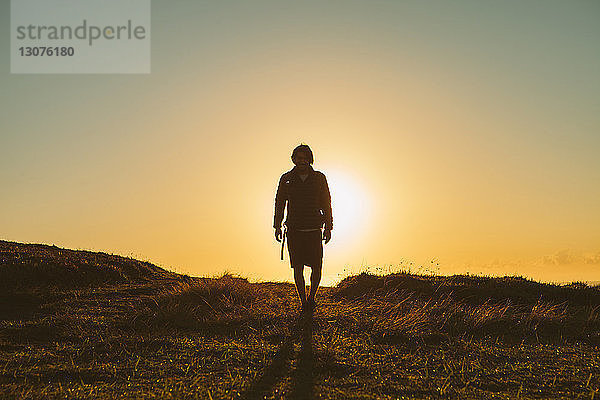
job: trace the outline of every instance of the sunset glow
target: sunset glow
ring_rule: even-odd
[[[342,249],[349,250],[352,245],[358,240],[364,240],[368,234],[369,223],[373,211],[373,203],[369,200],[366,186],[361,186],[357,180],[353,180],[352,177],[341,172],[330,171],[327,173],[332,199],[333,214],[335,218],[335,229],[336,241],[343,242]]]

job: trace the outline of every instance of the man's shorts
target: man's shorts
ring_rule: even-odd
[[[322,237],[322,233],[320,229],[318,230],[305,232],[294,230],[288,230],[287,233],[288,248],[291,267],[303,265],[320,268],[322,265],[323,252]]]

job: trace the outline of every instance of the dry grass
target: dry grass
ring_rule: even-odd
[[[455,398],[593,398],[600,387],[599,316],[599,289],[580,284],[568,286],[546,285],[516,277],[494,278],[466,276],[443,277],[402,274],[379,276],[364,274],[347,278],[335,288],[322,288],[318,312],[311,318],[300,318],[293,285],[280,283],[255,283],[227,274],[216,279],[183,277],[135,260],[103,254],[70,251],[56,248],[0,242],[2,278],[19,284],[4,292],[0,309],[0,398],[145,398],[204,399],[313,398],[338,399]]]
[[[9,242],[0,240],[0,290],[4,292],[12,292],[33,287],[47,287],[72,288],[82,286],[96,285],[144,279],[151,279],[156,275],[172,275],[172,274],[150,263],[104,253],[64,249],[54,246]]]
[[[521,279],[476,277],[477,285],[464,281],[464,277],[417,276],[402,274],[381,277],[364,274],[351,277],[341,282],[333,292],[333,297],[344,301],[351,306],[343,308],[347,317],[353,319],[358,330],[369,330],[377,337],[401,337],[417,336],[434,340],[441,337],[448,339],[454,338],[495,336],[506,342],[535,341],[561,342],[577,340],[597,344],[600,327],[598,312],[600,304],[600,290],[581,285],[577,287],[542,284]]]

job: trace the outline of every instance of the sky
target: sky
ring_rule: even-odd
[[[10,2],[0,2],[0,88],[0,239],[98,251],[136,257],[175,271],[198,276],[215,276],[227,271],[255,280],[292,280],[288,260],[279,261],[279,246],[273,237],[273,203],[278,178],[292,167],[291,150],[301,142],[310,145],[315,155],[314,168],[326,174],[333,195],[333,240],[325,246],[324,284],[334,284],[347,275],[363,271],[455,274],[518,275],[550,282],[600,281],[600,23],[599,1],[255,1],[152,1],[151,74],[57,74],[23,75],[10,73]]]

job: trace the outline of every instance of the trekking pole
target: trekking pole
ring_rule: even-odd
[[[281,260],[284,260],[284,253],[285,239],[287,235],[287,227],[284,227],[283,233],[282,236],[281,254]]]

